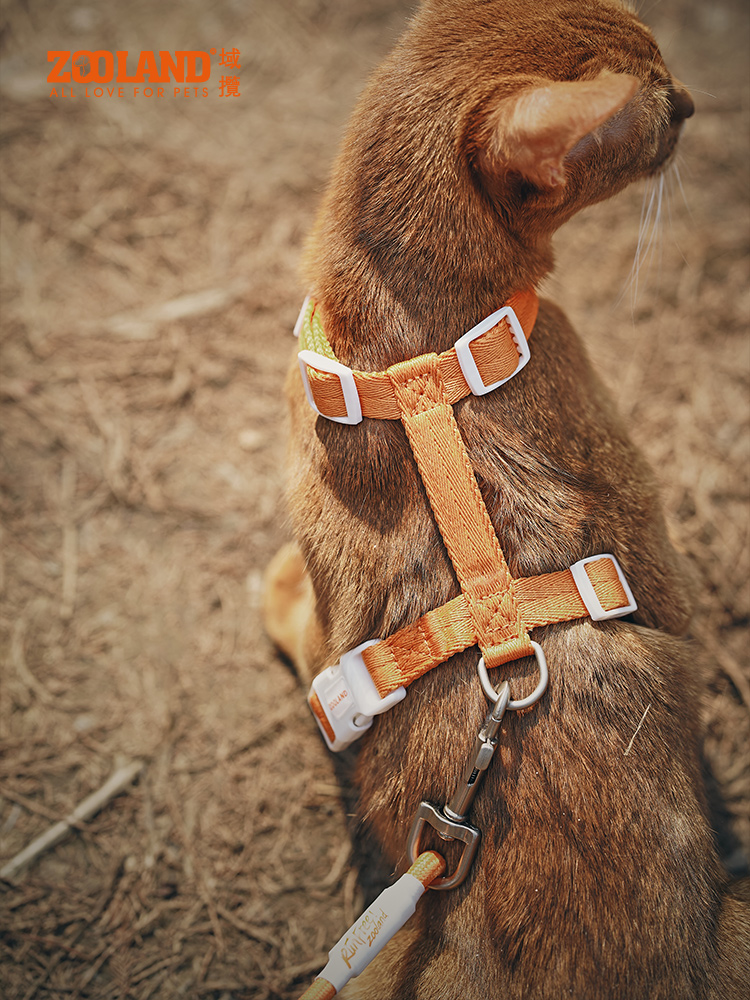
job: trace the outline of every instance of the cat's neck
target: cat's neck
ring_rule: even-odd
[[[513,294],[525,288],[535,288],[552,269],[553,257],[549,238],[530,246],[503,227],[495,206],[486,198],[477,206],[476,199],[454,197],[434,211],[435,222],[402,228],[384,213],[368,213],[358,194],[342,199],[339,187],[335,208],[328,202],[310,248],[310,286],[324,313],[327,335],[337,357],[348,365],[366,370],[381,370],[389,365],[424,353],[445,351],[470,328],[504,305]]]
[[[502,200],[506,192],[489,189],[474,156],[472,133],[476,102],[484,99],[481,94],[467,98],[455,80],[438,91],[424,85],[426,69],[408,59],[392,58],[375,78],[353,115],[308,251],[308,286],[322,307],[331,346],[344,363],[372,371],[423,353],[444,351],[469,329],[506,303],[512,294],[530,286],[536,288],[552,268],[551,225],[541,232],[524,198]]]

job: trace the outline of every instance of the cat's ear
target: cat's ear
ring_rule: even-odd
[[[605,122],[626,105],[638,88],[640,82],[631,75],[604,72],[592,80],[546,83],[528,88],[502,100],[488,119],[489,133],[483,154],[496,165],[519,173],[540,188],[555,188],[565,184],[565,157],[579,140]]]

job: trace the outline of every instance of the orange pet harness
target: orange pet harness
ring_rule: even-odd
[[[538,310],[537,295],[531,289],[513,296],[508,304],[468,332],[448,352],[426,354],[376,373],[353,371],[337,361],[325,336],[316,303],[306,300],[295,330],[301,338],[300,367],[307,397],[315,412],[329,419],[354,425],[364,418],[402,420],[441,535],[460,583],[461,595],[383,640],[368,640],[315,677],[308,700],[330,749],[342,750],[369,729],[374,718],[404,698],[409,683],[469,646],[479,645],[482,653],[478,666],[483,689],[493,705],[478,735],[461,783],[449,803],[443,809],[423,800],[414,819],[407,849],[413,865],[397,882],[384,891],[329,952],[329,962],[301,1000],[331,1000],[350,978],[359,975],[408,919],[426,888],[451,889],[467,878],[481,834],[465,817],[495,750],[505,710],[529,707],[545,692],[548,674],[543,650],[528,634],[535,627],[590,616],[594,621],[628,614],[637,607],[616,559],[608,554],[591,556],[562,571],[518,580],[511,576],[474,475],[452,408],[470,392],[480,396],[501,386],[523,368],[530,356],[525,331],[531,333]],[[541,678],[533,694],[512,702],[507,681],[495,692],[486,670],[527,655],[536,655]],[[424,825],[432,826],[443,839],[463,841],[462,855],[452,875],[442,876],[446,862],[434,851],[419,852]]]
[[[479,396],[498,388],[524,368],[530,356],[527,340],[538,313],[538,298],[532,289],[515,294],[506,306],[482,321],[442,354],[429,353],[375,373],[352,370],[337,361],[325,335],[318,307],[312,299],[305,300],[295,331],[301,339],[300,368],[308,400],[317,414],[341,423],[354,424],[364,419],[400,419],[405,429],[438,526],[462,589],[460,595],[385,639],[366,641],[316,677],[308,699],[330,750],[342,750],[370,728],[374,716],[383,713],[405,697],[407,686],[427,671],[474,644],[481,648],[480,672],[488,698],[496,695],[486,679],[486,670],[527,655],[536,655],[542,677],[540,687],[546,684],[546,665],[541,647],[528,636],[534,627],[586,617],[599,620],[630,614],[637,606],[616,558],[608,553],[585,558],[566,570],[528,578],[512,578],[479,489],[452,408],[454,404],[471,393]]]

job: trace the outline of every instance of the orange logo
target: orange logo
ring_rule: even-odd
[[[240,71],[239,52],[237,48],[221,49],[211,48],[209,52],[200,50],[142,51],[135,55],[123,50],[114,52],[106,50],[47,50],[47,62],[53,64],[46,80],[55,87],[49,96],[77,96],[72,89],[73,84],[83,85],[85,89],[82,96],[124,96],[123,84],[146,84],[146,87],[133,87],[133,96],[164,96],[166,89],[158,84],[182,84],[173,88],[174,97],[182,94],[189,95],[191,88],[183,86],[210,82],[212,55],[218,63],[230,71]],[[219,96],[239,96],[240,76],[222,76],[218,90]],[[196,96],[208,96],[209,87],[192,87]]]

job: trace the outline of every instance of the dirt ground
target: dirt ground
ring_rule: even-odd
[[[299,256],[346,117],[370,68],[390,48],[412,6],[395,0],[273,0],[108,4],[100,0],[0,2],[2,357],[0,364],[0,868],[127,764],[143,764],[136,779],[32,862],[0,879],[0,994],[10,1000],[297,997],[384,872],[351,841],[357,834],[347,764],[329,756],[304,705],[305,693],[263,633],[258,611],[263,567],[288,533],[282,498],[285,421],[281,385],[293,348],[291,330],[304,292],[297,273]],[[697,580],[696,667],[705,679],[706,750],[723,803],[716,811],[717,840],[730,869],[747,872],[750,849],[750,720],[748,500],[748,241],[748,9],[745,0],[664,0],[642,4],[674,72],[692,89],[698,111],[686,127],[677,169],[666,178],[657,222],[658,187],[638,187],[573,221],[558,239],[559,269],[543,290],[566,307],[659,475],[675,540],[689,555]],[[209,50],[240,50],[240,94],[220,97],[215,67],[208,96],[49,96],[47,50]]]

